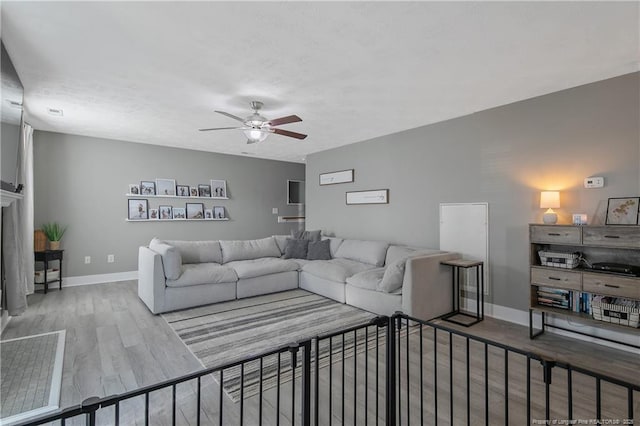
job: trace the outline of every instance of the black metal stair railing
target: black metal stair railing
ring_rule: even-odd
[[[308,339],[240,361],[206,369],[118,395],[88,398],[78,405],[22,423],[26,425],[54,424],[63,425],[193,424],[198,425],[319,425],[350,424],[398,426],[452,424],[518,425],[523,424],[634,424],[634,405],[640,404],[640,384],[621,380],[428,321],[423,321],[398,313],[390,317],[377,317],[368,323]],[[224,397],[225,385],[236,381],[239,388],[239,400],[235,403]],[[265,363],[275,360],[275,377],[268,378]],[[593,405],[593,411],[584,411],[588,405]],[[216,376],[217,386],[211,380],[212,375]]]

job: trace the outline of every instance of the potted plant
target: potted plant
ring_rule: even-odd
[[[60,241],[65,232],[67,228],[66,226],[62,226],[56,222],[52,222],[50,223],[46,223],[42,225],[42,229],[46,236],[49,241],[49,250],[60,250]]]

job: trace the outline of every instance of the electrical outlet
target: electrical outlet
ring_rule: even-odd
[[[602,177],[590,177],[584,179],[584,187],[587,188],[600,188],[604,187],[604,178]]]
[[[110,263],[114,263],[115,261],[115,256],[113,254],[109,254],[107,257],[107,262]]]
[[[90,264],[91,262],[91,256],[85,256],[84,261],[85,264]]]
[[[272,208],[272,214],[277,215],[279,211],[278,208]]]

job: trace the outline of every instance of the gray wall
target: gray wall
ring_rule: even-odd
[[[543,212],[539,207],[539,190],[561,189],[560,223],[571,223],[571,213],[587,213],[591,224],[597,211],[599,221],[608,197],[635,196],[640,194],[639,74],[635,73],[512,104],[447,121],[307,156],[307,229],[319,229],[344,237],[385,240],[436,248],[439,243],[439,203],[464,202],[489,202],[490,254],[492,288],[488,302],[524,310],[528,308],[528,222],[541,222]],[[345,206],[345,190],[390,189],[390,205]],[[319,173],[355,168],[355,183],[319,187],[318,182]],[[590,176],[605,176],[604,189],[583,189],[583,179]]]
[[[16,177],[20,129],[19,125],[17,125],[1,122],[0,134],[1,180],[12,183],[17,186]]]
[[[36,131],[34,137],[35,227],[47,221],[57,221],[70,226],[61,242],[65,253],[64,276],[79,276],[137,270],[137,253],[139,245],[145,245],[155,236],[164,239],[211,240],[224,239],[251,239],[289,232],[294,225],[277,223],[277,218],[271,211],[273,207],[279,208],[281,215],[297,215],[297,206],[286,206],[286,179],[304,179],[305,166],[300,164],[257,159],[71,135]],[[126,222],[128,184],[156,178],[173,178],[180,184],[196,185],[214,179],[226,179],[230,200],[205,200],[205,208],[215,205],[225,206],[231,220],[227,222]],[[150,199],[151,209],[162,203],[184,206],[186,199],[157,199]],[[107,254],[115,254],[115,263],[107,264]],[[92,257],[92,263],[85,266],[83,258],[88,255]]]

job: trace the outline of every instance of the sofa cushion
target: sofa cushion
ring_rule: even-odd
[[[177,248],[181,255],[183,264],[210,263],[222,263],[222,255],[219,241],[191,241],[167,240],[166,243]]]
[[[225,265],[221,265],[217,263],[201,263],[197,264],[188,264],[182,265],[182,274],[178,279],[166,281],[167,287],[183,287],[207,284],[215,284],[236,282],[238,278],[236,272],[231,268]]]
[[[287,241],[287,245],[285,249],[284,258],[287,259],[297,258],[300,259],[306,259],[307,255],[309,240],[301,239],[293,239],[289,238]]]
[[[290,260],[275,258],[259,258],[261,259],[244,260],[231,262],[225,265],[234,269],[239,279],[258,277],[282,272],[297,271],[299,267],[297,263]]]
[[[312,275],[329,280],[342,283],[345,283],[347,278],[366,270],[373,269],[374,266],[346,259],[333,259],[326,261],[313,261],[303,266],[302,270]]]
[[[406,262],[407,258],[397,260],[386,267],[382,279],[378,284],[377,290],[382,291],[388,293],[392,293],[402,288]]]
[[[279,249],[280,249],[281,254],[284,254],[286,247],[287,243],[287,239],[291,237],[288,235],[275,235],[273,236]]]
[[[291,230],[291,238],[296,239],[303,239],[313,241],[319,241],[321,238],[321,230],[307,231],[305,231]]]
[[[377,290],[385,272],[385,268],[380,267],[358,273],[346,279],[346,282],[352,286],[370,290]]]
[[[329,240],[330,242],[330,251],[332,258],[335,258],[336,253],[339,247],[343,241],[343,239],[334,237],[322,237],[322,240]]]
[[[288,260],[295,262],[298,266],[298,271],[302,270],[303,266],[309,263],[313,262],[313,261],[305,259],[299,259],[293,258]]]
[[[222,252],[223,263],[239,260],[248,260],[266,257],[279,257],[282,256],[273,236],[262,239],[250,240],[220,241]]]
[[[172,280],[178,279],[182,273],[181,267],[182,265],[182,261],[180,253],[176,247],[167,244],[163,241],[153,237],[149,245],[149,248],[157,253],[161,255],[165,276],[167,280],[171,279]]]
[[[413,256],[420,255],[427,255],[432,254],[445,253],[440,250],[423,248],[407,246],[390,245],[387,251],[385,262],[385,265],[389,265],[401,259],[406,259]]]
[[[330,240],[323,240],[321,241],[310,241],[308,245],[307,256],[306,256],[308,260],[331,260],[330,244]]]
[[[389,243],[380,241],[374,241],[352,240],[347,239],[342,242],[338,248],[335,257],[348,259],[377,266],[383,266],[385,259],[386,253]]]

